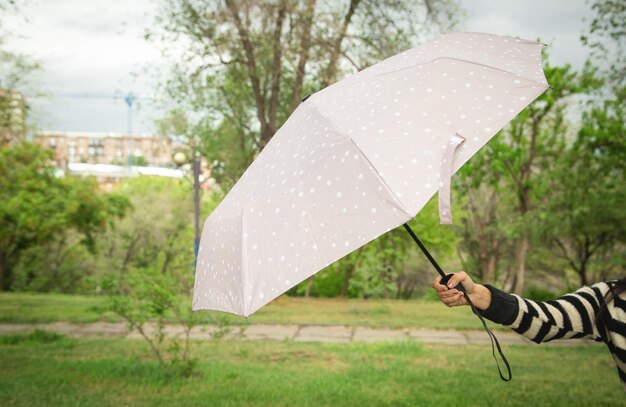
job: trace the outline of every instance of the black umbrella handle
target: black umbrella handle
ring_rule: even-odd
[[[480,320],[491,341],[492,348],[492,352],[500,377],[504,381],[509,381],[512,379],[512,375],[509,363],[503,353],[498,340],[494,333],[489,329],[483,317],[473,303],[470,297],[463,286],[460,284],[454,287],[465,294],[465,298],[472,311]],[[407,223],[403,225],[413,239],[441,276],[440,284],[447,286],[447,283],[454,274],[445,274],[442,269],[423,244],[415,234]],[[496,347],[502,360],[506,367],[508,373],[508,377],[505,377],[502,373],[498,359],[495,354]]]
[[[444,277],[443,276],[439,282],[439,284],[447,287],[447,284],[448,282],[454,274],[446,274]],[[461,285],[456,288],[459,289],[461,291],[465,292],[464,287]]]
[[[446,278],[446,275],[442,269],[426,248],[413,231],[407,223],[405,223],[404,226],[413,239],[420,248],[425,255],[438,272],[442,279]]]

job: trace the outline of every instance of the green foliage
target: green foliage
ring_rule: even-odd
[[[603,69],[609,81],[609,85],[614,88],[623,88],[626,84],[626,49],[624,45],[626,41],[626,6],[622,0],[591,0],[591,7],[592,16],[590,25],[581,37],[583,43],[589,47],[591,51],[591,57],[604,63]]]
[[[52,165],[50,152],[31,143],[21,143],[11,147],[0,147],[0,289],[5,290],[11,288],[14,270],[20,261],[27,262],[22,256],[30,250],[40,250],[33,258],[40,260],[41,271],[31,269],[22,278],[22,287],[28,287],[33,280],[40,277],[39,273],[48,273],[48,281],[44,284],[48,290],[58,288],[58,272],[71,245],[70,241],[75,245],[82,245],[92,253],[96,252],[94,237],[105,230],[108,222],[112,219],[123,214],[127,207],[127,202],[119,196],[97,192],[97,186],[94,180],[69,177],[58,178]]]
[[[108,255],[100,259],[100,266],[110,271],[101,275],[101,285],[109,294],[110,309],[130,324],[149,345],[162,370],[170,377],[190,377],[196,373],[197,359],[191,356],[189,335],[192,328],[201,322],[207,322],[207,315],[192,313],[188,299],[191,295],[194,275],[193,262],[194,256],[191,188],[186,181],[152,177],[138,177],[127,181],[120,187],[120,194],[130,202],[133,208],[126,217],[115,222],[99,244]],[[215,208],[218,195],[205,195],[200,216],[202,220]],[[230,332],[225,319],[208,319],[219,328],[212,333],[215,340]],[[167,332],[169,322],[183,327],[183,338],[168,339]]]
[[[160,177],[139,177],[125,180],[118,190],[120,195],[129,202],[132,208],[124,218],[118,219],[106,233],[102,235],[98,243],[104,255],[98,257],[98,269],[100,278],[116,276],[122,279],[131,268],[158,268],[164,273],[184,271],[193,274],[193,209],[192,190],[185,180],[179,180]],[[201,212],[201,217],[207,215]]]
[[[94,292],[94,279],[97,272],[94,248],[90,248],[81,243],[83,237],[74,231],[69,231],[64,240],[48,242],[30,247],[24,250],[20,260],[14,270],[11,289],[15,291],[48,292],[79,293]]]
[[[547,200],[544,212],[540,218],[545,227],[543,236],[553,249],[555,255],[565,260],[568,266],[578,274],[581,286],[595,280],[609,278],[613,273],[616,277],[624,269],[623,246],[626,241],[626,191],[624,187],[626,163],[626,128],[624,124],[624,94],[613,100],[607,100],[598,105],[593,105],[583,116],[583,121],[574,144],[558,158],[557,163],[546,182]]]
[[[190,330],[200,322],[199,314],[192,313],[189,306],[178,301],[178,295],[186,292],[185,284],[181,284],[180,276],[176,276],[153,269],[147,269],[133,270],[124,281],[111,282],[109,301],[111,310],[127,321],[131,329],[137,330],[144,340],[148,343],[153,354],[157,359],[162,369],[171,375],[189,377],[195,373],[197,361],[190,353]],[[166,330],[167,319],[173,316],[175,323],[183,327],[184,335],[182,342],[178,339],[168,340]]]
[[[420,299],[425,301],[429,301],[438,303],[439,305],[440,301],[440,300],[435,291],[431,289],[432,290],[427,290]]]
[[[168,51],[175,50],[176,58],[162,89],[177,105],[199,117],[194,126],[202,142],[202,152],[210,162],[217,161],[226,163],[220,181],[226,188],[230,188],[304,97],[334,82],[344,75],[361,69],[413,45],[425,32],[449,29],[458,21],[458,6],[456,1],[410,1],[406,0],[317,2],[307,0],[274,2],[267,4],[256,2],[215,2],[200,0],[177,0],[164,3],[152,28],[146,34],[147,40],[156,42]]]
[[[588,63],[582,72],[576,72],[569,66],[551,66],[545,59],[544,72],[551,87],[519,114],[460,170],[461,180],[456,185],[460,194],[465,196],[466,216],[461,220],[462,227],[459,231],[463,237],[462,243],[463,251],[467,256],[463,266],[471,274],[479,277],[485,282],[497,281],[508,289],[513,288],[520,294],[523,289],[524,275],[528,257],[532,257],[533,243],[546,244],[541,238],[550,228],[544,220],[547,216],[546,203],[551,193],[553,173],[560,159],[570,147],[567,138],[570,125],[566,119],[569,105],[568,100],[572,95],[593,93],[603,82],[597,78],[597,70]]]
[[[41,66],[39,62],[35,60],[28,55],[11,51],[4,47],[6,39],[1,37],[3,33],[0,32],[0,89],[11,89],[20,88],[26,85],[27,80],[31,79],[32,75],[41,70]],[[0,104],[0,115],[5,112]]]
[[[18,245],[20,257],[12,267],[11,280],[13,290],[52,291],[75,293],[97,293],[102,290],[103,282],[112,278],[124,279],[126,274],[133,269],[155,268],[172,275],[185,275],[184,282],[190,294],[193,283],[193,191],[187,179],[178,180],[156,177],[143,176],[127,180],[112,193],[100,193],[92,179],[60,178],[53,176],[53,169],[48,163],[48,152],[30,145],[34,152],[43,154],[39,160],[31,156],[13,156],[12,160],[32,163],[24,169],[32,172],[15,175],[22,165],[9,166],[13,161],[3,161],[14,174],[6,178],[6,196],[12,196],[3,202],[13,211],[5,216],[3,226],[0,230],[0,244],[4,231],[6,241],[19,238],[22,234],[12,232],[19,227],[25,236]],[[200,217],[204,219],[213,210],[221,196],[220,191],[203,194]],[[42,176],[34,168],[43,165]]]
[[[541,287],[535,286],[530,286],[525,292],[524,298],[527,298],[531,300],[538,301],[548,301],[553,300],[559,297],[559,295],[547,289]]]

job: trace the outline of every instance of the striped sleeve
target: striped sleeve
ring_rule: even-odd
[[[483,316],[495,322],[511,328],[518,333],[537,343],[545,342],[558,339],[585,338],[601,340],[600,335],[595,323],[597,313],[608,286],[600,284],[592,287],[584,287],[573,293],[565,295],[558,299],[544,302],[525,299],[519,296],[505,293],[491,286],[487,286],[492,294],[492,301],[489,308],[483,312]]]

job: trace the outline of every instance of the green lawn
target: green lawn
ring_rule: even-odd
[[[167,379],[152,360],[146,345],[140,340],[116,339],[93,340],[64,338],[48,341],[43,337],[14,336],[0,339],[0,406],[111,406],[115,405],[154,406],[462,406],[623,406],[625,396],[609,352],[603,347],[569,347],[509,346],[506,351],[513,368],[513,382],[503,383],[497,376],[489,348],[484,346],[426,346],[412,342],[368,344],[327,344],[249,341],[195,342],[193,352],[199,359],[199,374],[189,379]]]
[[[81,323],[86,322],[92,322],[100,320],[109,321],[117,320],[116,316],[106,310],[105,297],[44,293],[23,293],[1,292],[0,297],[0,323],[31,323],[64,321]]]
[[[385,326],[397,328],[410,327],[473,329],[481,329],[480,323],[467,307],[459,308],[447,308],[437,301],[417,300],[372,300],[308,299],[282,296],[269,304],[247,319],[229,314],[217,312],[201,311],[209,323],[217,318],[225,318],[232,324],[265,323],[304,323]],[[114,321],[119,319],[108,311],[104,297],[51,294],[23,293],[0,293],[0,323],[29,323],[62,321],[75,322]],[[190,302],[189,298],[181,300]]]

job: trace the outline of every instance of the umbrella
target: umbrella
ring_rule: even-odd
[[[520,111],[548,88],[541,62],[542,43],[482,33],[450,33],[391,57],[344,79],[306,98],[292,114],[204,223],[197,262],[193,298],[193,310],[212,309],[248,316],[290,288],[384,233],[412,220],[438,190],[441,223],[450,223],[450,177]]]
[[[199,247],[192,306],[194,310],[213,309],[248,316],[290,288],[387,231],[403,225],[443,278],[449,278],[407,224],[438,190],[441,223],[451,223],[450,177],[516,115],[549,87],[542,69],[541,51],[544,44],[515,38],[478,33],[451,33],[389,58],[305,98],[205,222]],[[495,359],[494,343],[508,370],[507,379],[498,368],[502,380],[511,380],[510,369],[497,341],[467,295],[467,300],[489,334]]]

